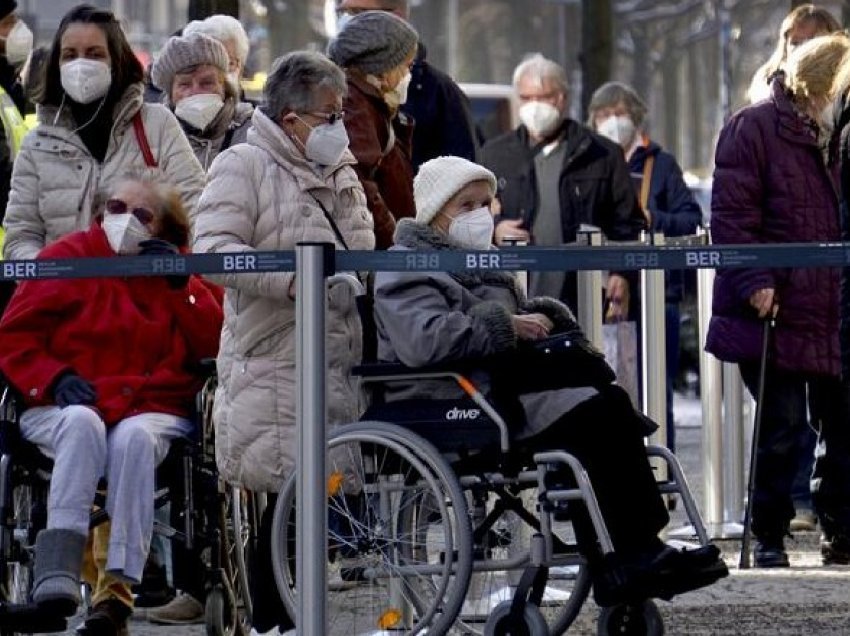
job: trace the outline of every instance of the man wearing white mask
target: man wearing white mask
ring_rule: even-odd
[[[497,244],[511,237],[524,239],[538,246],[555,246],[574,241],[580,224],[599,226],[608,238],[616,240],[636,239],[644,223],[620,147],[567,117],[568,89],[565,71],[560,65],[537,54],[523,61],[514,72],[513,85],[520,104],[520,127],[485,144],[482,150],[482,163],[496,174],[501,212],[496,218],[495,239]],[[543,272],[530,275],[530,294],[561,298],[575,309],[575,275],[561,272]],[[612,308],[620,314],[612,318],[624,318],[628,312],[629,283],[622,275],[611,274],[607,288]]]
[[[151,68],[151,81],[164,91],[166,101],[179,120],[203,169],[208,170],[214,158],[222,151],[232,145],[245,142],[253,109],[250,104],[239,101],[235,87],[227,78],[229,64],[227,51],[221,42],[198,32],[191,35],[170,37]]]
[[[377,249],[385,249],[391,245],[396,221],[401,218],[415,216],[411,151],[413,122],[399,109],[406,101],[411,79],[410,69],[417,53],[418,37],[416,31],[403,20],[386,11],[365,11],[352,17],[328,46],[329,57],[346,72],[348,94],[343,104],[345,125],[350,141],[351,150],[357,160],[356,171],[366,192],[368,204],[374,218]]]

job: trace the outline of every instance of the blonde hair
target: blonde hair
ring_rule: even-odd
[[[788,59],[787,70],[788,75],[787,86],[798,103],[824,98],[833,99],[833,86],[842,61],[850,50],[850,37],[843,33],[834,34],[813,38],[796,49]]]
[[[776,47],[768,60],[755,73],[748,91],[748,96],[751,102],[757,101],[769,94],[768,85],[774,75],[779,71],[786,70],[786,65],[788,58],[788,47],[790,36],[795,29],[807,23],[813,24],[815,28],[815,36],[827,35],[841,30],[841,26],[837,19],[826,9],[810,4],[805,4],[795,8],[783,19],[779,32],[779,37]]]

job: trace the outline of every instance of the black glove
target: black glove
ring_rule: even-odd
[[[86,405],[93,404],[96,399],[96,392],[94,388],[91,384],[75,373],[69,372],[61,377],[56,384],[53,392],[56,404],[60,407],[65,407],[71,405]]]
[[[140,255],[159,255],[168,256],[180,254],[179,248],[173,244],[162,239],[154,238],[139,242],[141,248]],[[189,275],[167,275],[166,278],[171,289],[183,289],[188,283],[189,279]]]

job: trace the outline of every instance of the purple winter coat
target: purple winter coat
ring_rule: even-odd
[[[772,98],[743,109],[734,115],[721,131],[716,153],[712,201],[711,231],[714,244],[724,244],[840,241],[837,185],[838,177],[837,165],[826,168],[813,126],[796,113],[782,83],[774,81]],[[732,362],[760,360],[762,324],[749,302],[750,296],[759,289],[772,287],[776,289],[779,307],[771,360],[773,365],[784,370],[833,375],[839,374],[839,270],[835,268],[801,269],[719,269],[714,284],[713,310],[705,348],[722,360]]]

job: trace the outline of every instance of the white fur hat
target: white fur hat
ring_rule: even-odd
[[[414,195],[417,212],[416,221],[425,225],[429,224],[451,198],[471,182],[482,180],[487,181],[494,196],[496,192],[497,182],[495,175],[487,168],[463,158],[454,156],[441,156],[428,161],[421,165],[414,181]]]

